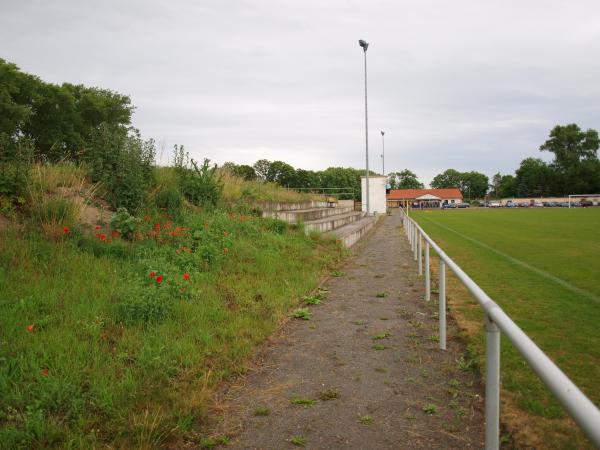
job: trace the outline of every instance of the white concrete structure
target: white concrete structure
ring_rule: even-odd
[[[385,214],[387,210],[386,193],[386,187],[387,177],[379,175],[369,175],[369,205],[370,211],[367,212],[366,189],[366,177],[361,177],[361,194],[362,212],[369,214]]]

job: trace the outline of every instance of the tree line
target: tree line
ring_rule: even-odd
[[[514,174],[495,174],[490,181],[487,175],[476,171],[461,172],[454,169],[448,169],[434,177],[430,184],[432,188],[459,188],[466,199],[521,197],[559,196],[573,194],[600,193],[600,163],[597,153],[600,143],[597,131],[592,129],[582,131],[577,124],[562,125],[557,125],[550,132],[549,139],[540,146],[540,151],[547,151],[554,154],[554,160],[549,163],[534,157],[524,159]],[[237,165],[230,162],[223,165],[235,174],[248,180],[257,179],[277,183],[286,187],[307,189],[353,187],[356,199],[360,199],[360,178],[365,174],[363,169],[332,167],[322,171],[314,171],[297,169],[282,161],[269,161],[262,158],[253,165]],[[387,173],[388,188],[395,189],[421,189],[425,186],[411,170],[405,169],[401,171]]]

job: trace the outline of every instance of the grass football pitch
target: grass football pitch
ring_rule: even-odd
[[[463,268],[582,390],[596,405],[600,405],[600,282],[600,208],[578,209],[557,209],[495,210],[491,209],[416,211],[412,215],[441,248]],[[509,392],[511,404],[530,418],[538,418],[542,443],[546,438],[566,448],[576,447],[582,443],[572,424],[565,420],[566,414],[507,340],[502,340],[502,387]],[[484,347],[481,310],[467,294],[458,290],[449,294],[450,306],[464,322],[469,324],[467,333],[472,355],[482,364]]]

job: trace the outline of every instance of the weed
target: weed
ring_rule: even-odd
[[[218,436],[214,437],[210,437],[201,439],[200,444],[200,448],[203,449],[211,449],[221,445],[227,445],[230,441],[229,437],[223,436]]]
[[[306,439],[302,436],[300,435],[296,435],[291,437],[290,441],[293,445],[298,446],[304,447],[306,443]]]
[[[387,369],[382,367],[376,367],[374,370],[377,372],[382,373],[386,373],[387,371]]]
[[[306,308],[298,308],[292,312],[292,317],[305,320],[310,320],[312,316],[312,313]]]
[[[435,335],[430,335],[428,339],[433,342],[439,342],[439,336],[434,334]]]
[[[473,369],[474,367],[475,362],[474,360],[469,358],[465,359],[466,358],[462,355],[457,359],[455,361],[459,370],[464,371],[468,371]]]
[[[369,415],[364,415],[359,417],[358,422],[364,425],[372,425],[374,422],[373,418]]]
[[[387,317],[380,317],[379,320],[386,321],[390,319]]]
[[[360,321],[353,321],[352,323],[356,325],[361,326],[366,324],[366,321],[362,320]]]
[[[385,274],[377,274],[373,277],[376,278],[384,278],[385,276]]]
[[[377,293],[375,297],[378,298],[384,298],[388,296],[389,295],[385,292],[379,292],[381,293]]]
[[[270,415],[271,412],[269,408],[265,407],[257,407],[254,412],[254,416],[266,416]]]
[[[319,399],[323,401],[333,400],[339,398],[339,392],[333,389],[327,389],[319,394]]]
[[[374,340],[378,340],[385,339],[392,336],[392,335],[390,332],[386,331],[379,333],[371,338]]]
[[[345,275],[345,273],[337,270],[334,270],[331,274],[332,277],[341,277]]]
[[[371,347],[375,350],[383,350],[387,348],[384,345],[380,344],[375,344]]]
[[[422,407],[422,411],[430,415],[435,414],[437,411],[437,407],[436,405],[432,403],[428,403]]]
[[[322,298],[321,294],[315,294],[310,296],[305,296],[304,295],[303,300],[306,305],[316,305],[320,303],[322,299]]]
[[[312,407],[317,402],[314,400],[305,398],[297,397],[293,397],[290,402],[295,405],[300,405],[306,407]]]

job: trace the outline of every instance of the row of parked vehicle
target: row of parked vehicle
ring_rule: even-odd
[[[491,201],[489,202],[479,201],[479,207],[501,208],[523,208],[534,207],[538,208],[545,207],[587,207],[598,206],[598,203],[590,200],[583,200],[577,201],[568,202],[534,201],[533,203],[525,202],[513,202],[509,201],[504,205],[498,201]]]

